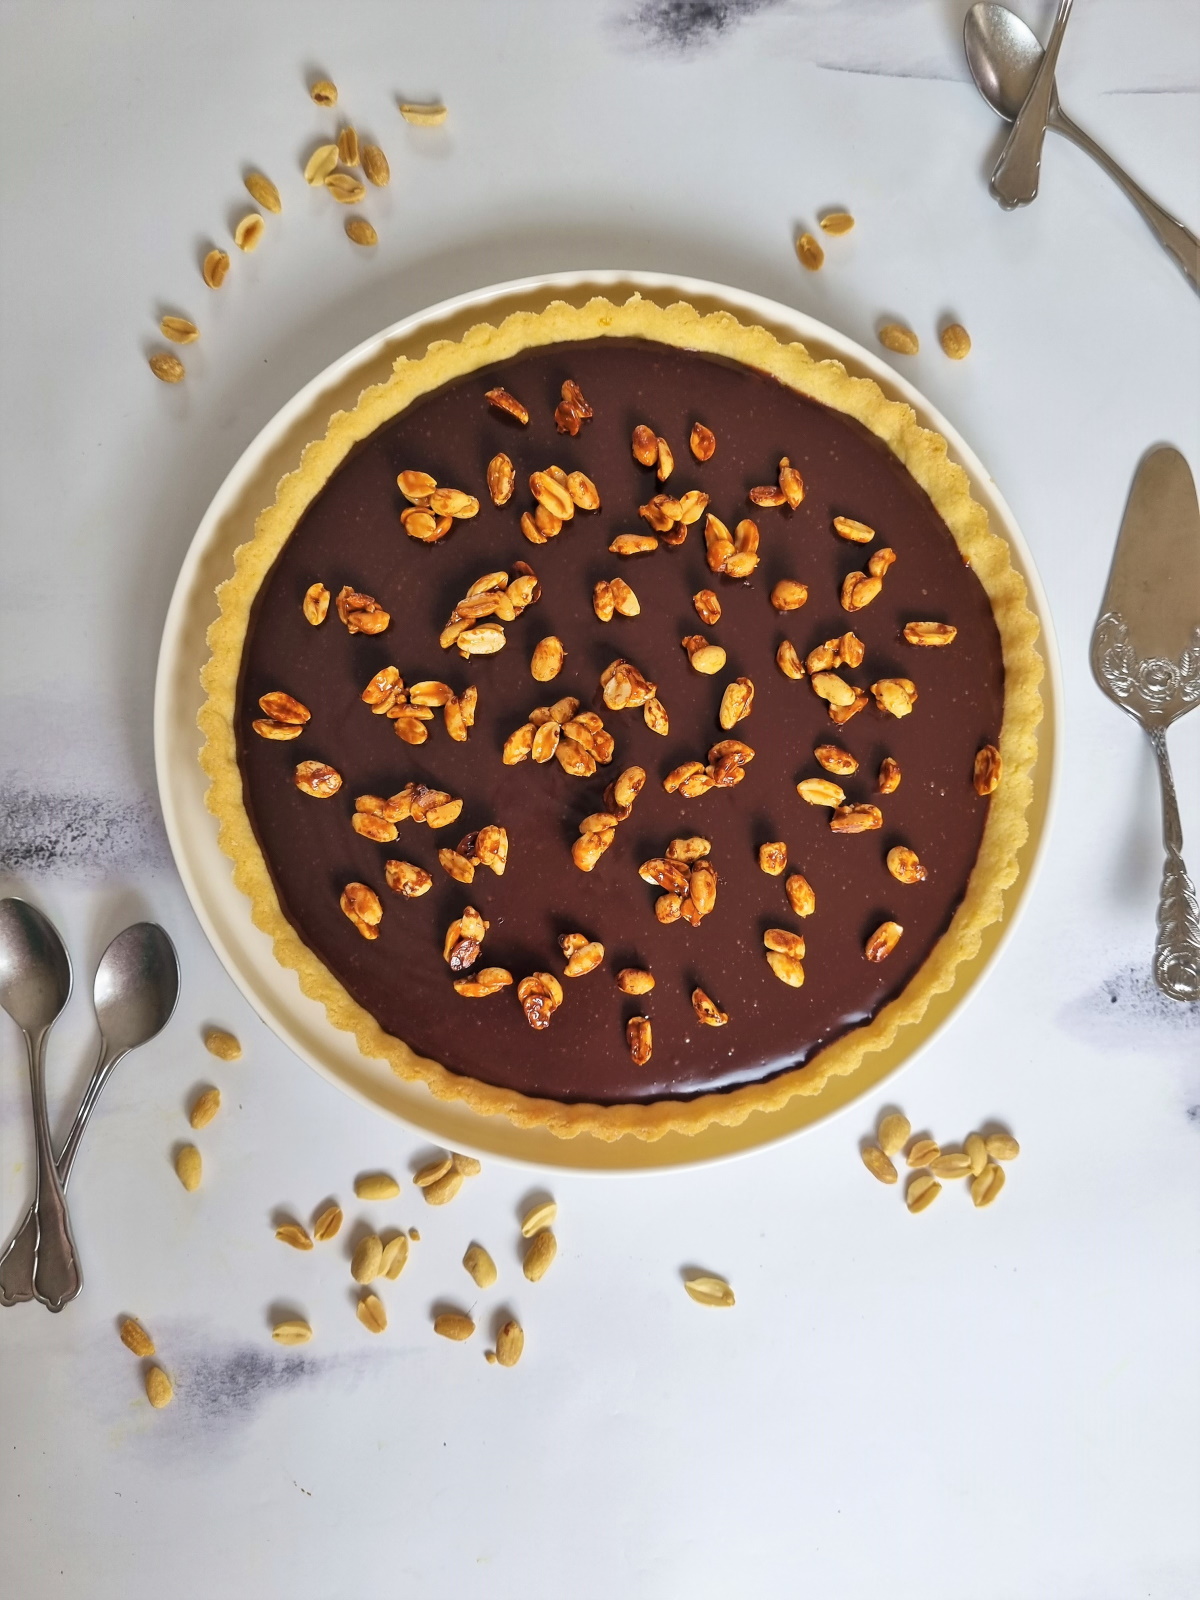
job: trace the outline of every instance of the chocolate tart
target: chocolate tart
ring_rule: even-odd
[[[1043,670],[1024,584],[944,442],[873,384],[733,316],[634,299],[516,314],[397,366],[307,448],[237,555],[209,636],[201,758],[223,850],[278,958],[362,1049],[439,1096],[561,1135],[656,1138],[769,1111],[854,1069],[923,1014],[1000,914],[1026,836]],[[500,574],[517,601],[465,618],[456,608],[485,574]],[[691,491],[709,497],[693,522],[638,508]],[[672,863],[671,840],[704,839],[717,890],[696,863]],[[619,578],[636,594],[637,614],[611,613],[595,586]],[[512,496],[494,504],[488,465],[502,454],[513,463]],[[481,946],[452,927],[470,906],[487,925]],[[630,995],[616,981],[627,968],[653,974],[652,991]],[[572,515],[558,529],[532,496],[559,510],[569,474]],[[631,768],[646,774],[636,799],[609,786]],[[786,870],[763,871],[760,846],[783,844]],[[689,446],[696,423],[712,431],[716,451]],[[334,597],[321,621],[308,594],[316,585]],[[600,853],[581,831],[607,827]],[[591,948],[564,974],[572,943]],[[750,684],[749,714],[729,723]]]

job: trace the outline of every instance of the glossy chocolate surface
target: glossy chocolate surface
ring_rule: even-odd
[[[540,350],[478,373],[424,399],[357,448],[305,514],[258,595],[239,686],[238,740],[246,803],[287,917],[313,951],[386,1030],[452,1070],[529,1095],[607,1103],[686,1095],[762,1079],[798,1064],[875,1013],[907,985],[948,925],[972,870],[988,808],[971,787],[974,752],[999,735],[1004,688],[1000,641],[987,597],[926,496],[880,442],[857,423],[743,367],[657,345],[601,340]],[[667,490],[703,489],[728,527],[750,514],[761,530],[761,564],[749,580],[731,581],[707,570],[701,520],[681,547],[623,559],[606,550],[618,532],[649,532],[636,509],[663,486],[631,456],[631,428],[642,421],[671,442],[676,462]],[[563,973],[557,935],[578,930],[606,946],[597,971],[564,983],[565,1001],[543,1033],[531,1030],[511,988],[484,1000],[459,998],[441,952],[446,926],[470,903],[491,923],[479,965]],[[870,705],[839,730],[808,684],[783,677],[773,656],[786,635],[801,654],[851,627],[867,645],[864,664],[842,675],[863,687],[883,676],[911,677],[920,693],[913,715],[898,721]],[[600,714],[616,739],[616,758],[589,780],[568,776],[557,763],[502,765],[501,744],[535,707],[570,693]],[[391,663],[409,684],[423,678],[479,687],[478,718],[466,744],[451,741],[437,712],[426,745],[410,748],[359,699],[372,674]],[[508,626],[504,650],[469,662],[437,643],[440,630],[474,578],[525,559],[542,580],[543,597]],[[636,868],[681,834],[709,837],[720,880],[716,908],[698,928],[655,921],[656,890]],[[755,682],[754,712],[733,731],[757,751],[743,783],[690,800],[663,792],[661,777],[724,737],[716,718],[723,686],[740,674]],[[440,832],[406,821],[390,846],[360,838],[349,825],[356,794],[392,795],[412,779],[465,798],[460,820]],[[552,464],[589,474],[603,497],[600,512],[576,514],[555,540],[536,548],[519,531],[529,472]],[[481,513],[429,547],[402,533],[397,472],[412,467],[480,497]],[[795,792],[798,779],[825,776],[812,751],[828,741],[849,750],[862,765],[841,783],[849,801],[879,805],[882,830],[841,837]],[[581,874],[570,857],[580,818],[601,808],[605,785],[631,763],[646,767],[650,780],[594,872]],[[335,594],[345,583],[375,596],[393,618],[382,636],[350,635],[333,612],[315,629],[300,611],[305,589],[319,579]],[[651,733],[639,710],[610,712],[600,699],[600,670],[623,655],[654,681],[671,720],[667,738]],[[448,878],[436,852],[490,821],[507,828],[511,855],[503,878],[481,868],[469,887]],[[261,693],[283,688],[313,711],[300,739],[273,743],[250,731]],[[839,605],[840,580],[885,543],[898,553],[879,598],[851,617]],[[757,845],[780,839],[817,894],[815,915],[795,918],[779,878],[759,870]],[[807,942],[804,988],[785,987],[765,962],[762,932],[773,925],[802,932]],[[367,943],[337,907],[340,890],[352,879],[373,885],[385,907],[380,938]],[[747,489],[774,481],[782,454],[802,472],[808,494],[798,510],[751,507]],[[642,614],[601,624],[591,607],[594,582],[620,575],[636,590]],[[552,416],[564,378],[575,378],[596,413],[575,439],[557,433]],[[316,801],[293,787],[293,767],[305,758],[330,762],[345,778],[339,795]],[[384,887],[388,857],[412,861],[434,874],[434,889],[409,902]],[[486,462],[501,449],[515,461],[518,489],[506,507],[494,508],[485,488]],[[726,648],[728,668],[713,678],[694,673],[679,640],[695,632]],[[535,642],[554,633],[567,645],[565,669],[551,684],[535,683],[528,667]],[[959,635],[944,649],[910,647],[900,633],[908,620],[951,621]],[[883,864],[893,844],[912,846],[930,874],[921,885],[898,884]],[[653,1020],[654,1056],[639,1069],[626,1049],[625,1020],[640,1013]],[[863,942],[885,918],[905,928],[897,950],[878,966],[865,961]],[[785,576],[808,584],[807,606],[782,616],[768,603],[773,584]],[[651,968],[657,988],[636,1001],[619,993],[613,977],[625,965]],[[530,408],[527,428],[496,413],[482,397],[501,383]],[[702,1027],[689,999],[698,984],[730,1014],[725,1028]],[[830,528],[837,514],[870,524],[879,535],[868,547],[844,542]],[[709,586],[719,593],[724,616],[711,628],[698,621],[690,596]],[[695,419],[716,432],[715,456],[699,464],[686,443]],[[880,797],[875,778],[884,755],[901,763],[900,789]]]

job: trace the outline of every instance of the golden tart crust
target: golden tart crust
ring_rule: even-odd
[[[418,360],[399,359],[389,381],[366,389],[353,409],[333,416],[324,437],[305,447],[297,469],[280,480],[274,502],[257,517],[253,538],[235,552],[235,572],[217,591],[220,614],[207,633],[211,656],[201,674],[207,698],[197,720],[205,739],[199,760],[210,781],[205,802],[219,822],[219,844],[233,864],[234,883],[250,899],[254,923],[272,938],[276,959],[297,974],[303,993],[323,1004],[332,1025],[352,1033],[364,1055],[385,1060],[400,1077],[425,1083],[437,1098],[462,1101],[484,1115],[502,1115],[519,1127],[544,1128],[563,1138],[585,1133],[607,1140],[696,1133],[713,1123],[734,1127],[755,1111],[778,1111],[795,1095],[817,1095],[831,1077],[854,1073],[868,1054],[889,1047],[901,1028],[919,1023],[931,999],[952,987],[958,965],[976,956],[985,930],[1003,915],[1003,895],[1018,877],[1018,855],[1027,838],[1043,667],[1036,645],[1038,625],[1004,539],[992,532],[963,469],[948,459],[946,440],[919,425],[909,405],[887,399],[874,381],[850,376],[839,362],[814,360],[800,343],[783,344],[769,332],[722,311],[702,315],[684,302],[664,307],[636,295],[620,306],[598,297],[579,307],[555,301],[539,313],[516,312],[497,327],[481,323],[456,342],[438,341]],[[683,1099],[601,1105],[533,1098],[450,1071],[384,1030],[305,944],[284,915],[243,801],[233,720],[241,660],[253,605],[260,587],[302,515],[352,449],[422,396],[455,379],[533,348],[606,336],[646,340],[726,358],[761,371],[814,400],[854,418],[887,446],[929,498],[989,597],[1001,642],[1005,679],[1003,720],[999,742],[1005,777],[991,800],[976,863],[951,923],[908,985],[868,1022],[839,1037],[802,1065],[763,1081]]]

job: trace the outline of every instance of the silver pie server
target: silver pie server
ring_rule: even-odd
[[[32,1292],[52,1310],[57,1310],[78,1292],[80,1279],[63,1186],[54,1160],[46,1101],[44,1063],[47,1034],[68,1001],[72,986],[71,964],[65,946],[53,925],[40,911],[18,898],[0,900],[0,1003],[24,1033],[27,1051],[36,1153],[34,1201],[31,1210],[39,1252]]]
[[[173,945],[163,928],[151,923],[137,923],[125,929],[110,942],[98,965],[92,993],[101,1035],[100,1054],[56,1163],[60,1183],[65,1190],[86,1124],[114,1068],[127,1053],[152,1039],[166,1025],[175,1008],[179,990],[179,965]],[[10,1305],[33,1298],[42,1253],[32,1206],[0,1260],[0,1305]],[[56,1311],[80,1290],[83,1275],[77,1271],[74,1290],[50,1308]]]
[[[1200,507],[1189,465],[1176,449],[1159,446],[1144,457],[1135,476],[1120,531],[1105,597],[1092,639],[1091,665],[1100,689],[1146,729],[1156,756],[1162,791],[1165,862],[1160,893],[1153,979],[1165,994],[1182,1001],[1200,1001],[1200,909],[1182,857],[1182,830],[1165,735],[1170,724],[1200,704]]]
[[[980,0],[969,9],[964,24],[964,47],[969,68],[980,94],[1001,118],[1013,122],[1026,102],[1043,57],[1041,44],[1025,23],[1005,6]],[[1086,133],[1063,112],[1053,82],[1044,125],[1071,141],[1087,153],[1111,176],[1137,209],[1165,250],[1173,257],[1195,289],[1200,289],[1200,239],[1155,201]]]

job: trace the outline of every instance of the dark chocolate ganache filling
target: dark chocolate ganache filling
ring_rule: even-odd
[[[881,442],[855,421],[737,364],[649,343],[603,339],[536,350],[430,393],[355,449],[307,510],[259,591],[244,651],[236,728],[245,803],[287,919],[312,951],[386,1031],[455,1072],[529,1095],[602,1104],[691,1095],[771,1078],[867,1021],[910,982],[950,923],[975,862],[988,807],[971,784],[975,751],[1000,735],[1004,681],[1000,640],[987,596],[924,492]],[[631,454],[631,429],[642,422],[670,441],[676,462],[666,490],[702,489],[728,528],[751,515],[761,532],[760,565],[745,581],[713,575],[706,563],[702,518],[681,546],[623,558],[607,550],[617,533],[649,533],[637,509],[665,486]],[[442,952],[446,927],[470,903],[491,923],[478,965],[563,974],[559,935],[578,932],[604,944],[604,962],[587,976],[561,980],[566,997],[543,1032],[530,1028],[513,986],[484,999],[460,998]],[[870,705],[840,728],[807,682],[788,679],[774,659],[784,637],[801,655],[851,628],[865,644],[865,661],[841,676],[864,687],[883,677],[911,678],[920,694],[912,714],[900,720]],[[583,780],[558,763],[503,765],[502,744],[533,710],[569,694],[600,714],[616,742],[614,760]],[[504,649],[469,661],[439,646],[439,632],[473,580],[524,559],[537,572],[543,595],[506,628]],[[394,664],[407,684],[430,678],[479,695],[469,740],[454,743],[436,710],[423,746],[406,745],[359,697],[372,675]],[[656,888],[637,869],[679,836],[707,837],[720,883],[715,907],[698,927],[655,920]],[[391,845],[360,838],[349,822],[359,794],[392,795],[413,780],[464,798],[462,816],[443,831],[405,820]],[[553,464],[589,475],[603,500],[540,547],[521,535],[530,473]],[[432,545],[404,534],[397,474],[412,468],[478,497],[481,511]],[[570,854],[582,817],[602,809],[606,784],[636,763],[649,781],[594,871],[580,872]],[[663,776],[725,737],[740,737],[757,752],[742,783],[689,799],[663,790]],[[382,635],[350,634],[334,612],[316,627],[301,612],[306,589],[319,580],[336,596],[344,584],[375,597],[392,618]],[[652,680],[671,721],[666,738],[650,730],[641,711],[605,708],[599,674],[621,656]],[[481,867],[468,887],[446,875],[436,853],[489,822],[507,829],[510,853],[503,877]],[[834,776],[850,802],[879,805],[883,828],[851,835],[830,832],[830,811],[799,798],[799,779]],[[313,713],[298,740],[268,741],[251,731],[261,694],[283,689]],[[850,616],[839,603],[842,580],[885,544],[897,553],[878,598]],[[816,912],[801,921],[790,910],[781,878],[760,871],[758,846],[784,840],[790,864],[815,890]],[[766,963],[762,934],[774,926],[804,934],[804,986],[785,986]],[[751,486],[774,483],[784,454],[802,474],[807,493],[799,508],[757,508],[746,500]],[[371,885],[384,906],[379,938],[368,943],[338,907],[350,881]],[[619,576],[634,588],[641,614],[601,623],[592,607],[595,582]],[[576,380],[595,413],[575,438],[557,432],[553,415],[564,379]],[[723,688],[740,675],[755,684],[752,714],[726,734],[716,721]],[[433,874],[433,889],[409,901],[385,887],[387,859],[409,860]],[[344,779],[336,796],[315,800],[292,783],[301,760],[328,762]],[[502,450],[515,462],[517,490],[505,507],[493,506],[484,481],[488,460]],[[680,639],[698,633],[727,651],[727,667],[714,677],[694,672]],[[567,647],[564,667],[550,684],[531,677],[533,645],[553,634]],[[948,648],[912,647],[901,630],[911,620],[953,623],[958,635]],[[884,865],[892,846],[910,846],[928,872],[924,882],[902,885]],[[826,742],[847,749],[860,763],[852,777],[824,773],[812,752]],[[889,918],[904,934],[886,961],[867,962],[864,941]],[[807,584],[807,605],[787,614],[772,609],[770,591],[784,577]],[[625,1039],[633,1015],[652,1019],[653,1056],[637,1066]],[[484,392],[502,384],[529,408],[527,427],[489,407]],[[614,977],[623,967],[649,968],[657,986],[639,999],[622,994]],[[690,998],[699,986],[729,1015],[724,1027],[702,1026]],[[837,515],[876,529],[871,545],[847,543],[831,529]],[[687,446],[694,421],[715,432],[716,454],[699,463]],[[691,596],[712,587],[724,612],[713,627],[699,621]],[[876,792],[882,759],[898,761],[903,780],[893,793]]]

